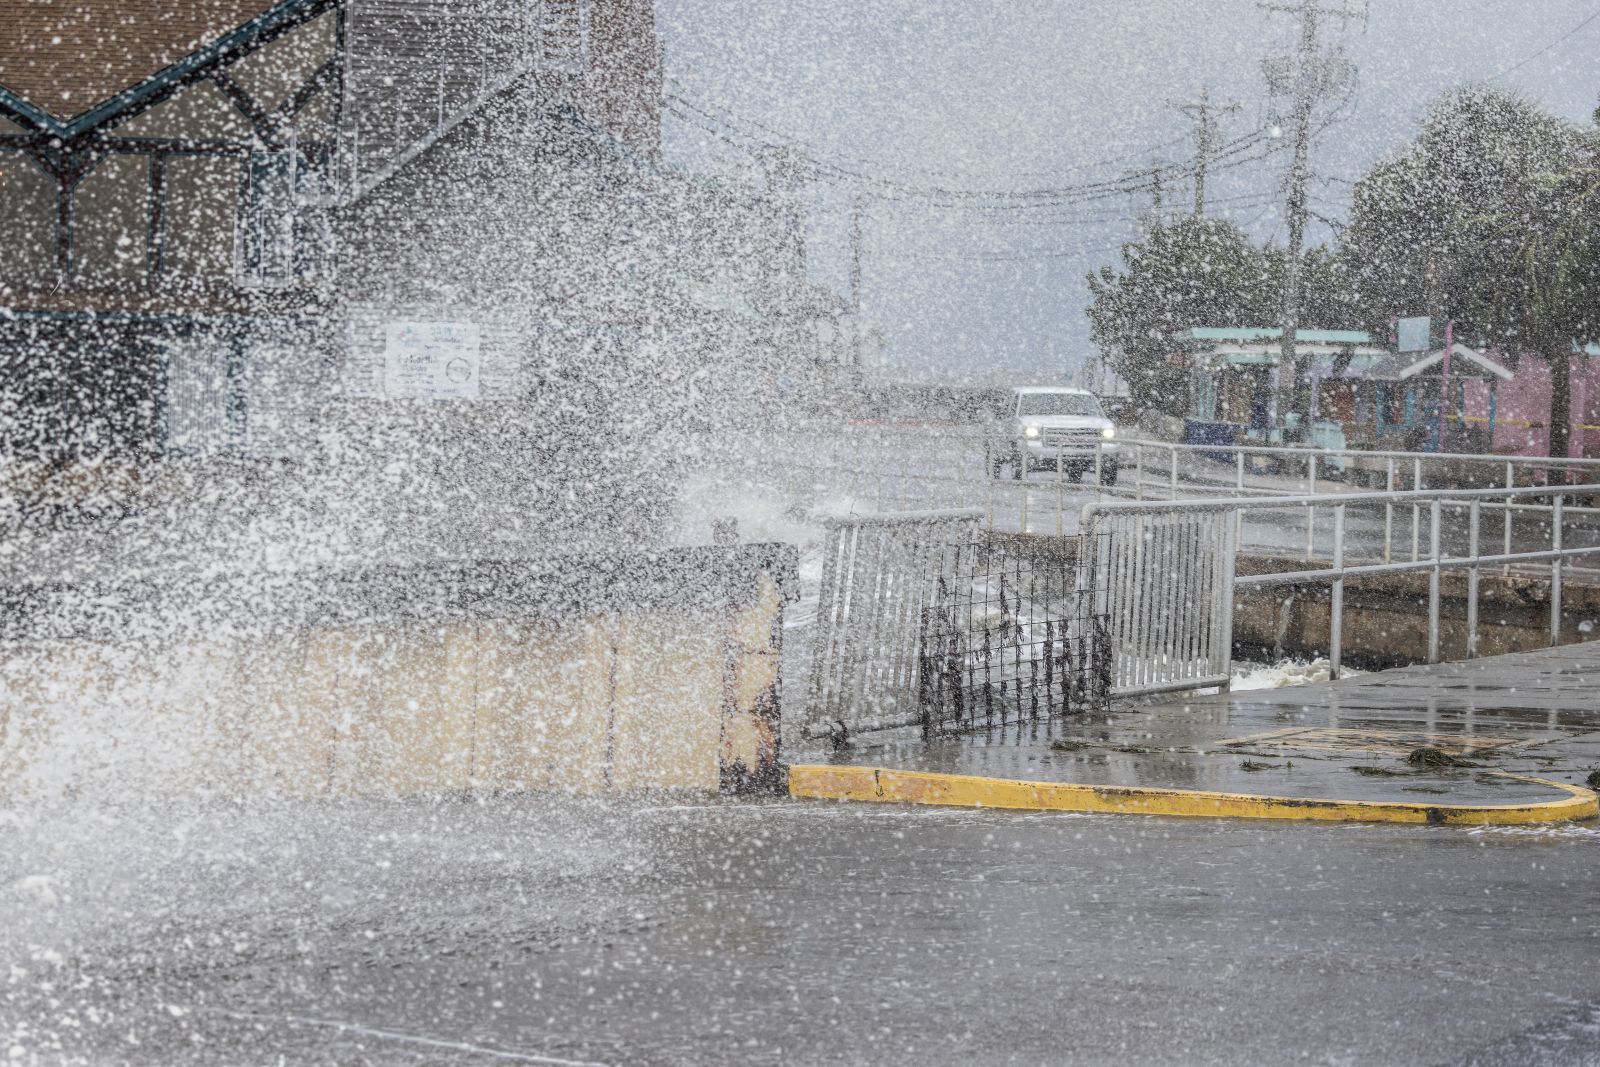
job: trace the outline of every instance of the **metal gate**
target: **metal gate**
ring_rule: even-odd
[[[1097,594],[1090,569],[1080,566],[1080,539],[990,533],[949,547],[939,573],[931,576],[932,598],[924,613],[921,640],[920,701],[924,725],[932,729],[961,730],[1035,721],[1068,711],[1105,708],[1109,697],[1111,663],[1106,618],[1096,612]]]
[[[1237,529],[1234,513],[1225,510],[1160,512],[1163,502],[1147,506],[1126,503],[1086,506],[1081,524],[1098,557],[1093,570],[1105,601],[1099,606],[1109,618],[1112,697],[1228,685],[1231,666],[1231,637]]]
[[[1109,692],[1110,662],[1104,618],[1094,611],[1105,596],[1084,579],[1076,538],[1032,538],[979,531],[980,510],[953,510],[856,516],[829,520],[803,731],[804,737],[840,740],[859,733],[919,725],[928,729],[965,729],[1041,718],[1089,704],[1103,704]]]

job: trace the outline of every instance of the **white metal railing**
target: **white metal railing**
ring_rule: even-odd
[[[921,597],[931,575],[936,574],[948,543],[975,534],[983,514],[972,508],[893,514],[867,514],[827,519],[821,583],[802,736],[817,738],[920,722],[921,709],[916,688]]]
[[[1565,526],[1577,509],[1567,506],[1572,495],[1600,496],[1600,484],[1460,490],[1428,490],[1196,500],[1093,502],[1083,506],[1079,520],[1084,531],[1110,533],[1112,562],[1145,551],[1150,538],[1142,531],[1163,522],[1184,532],[1162,535],[1192,546],[1213,544],[1224,557],[1223,580],[1197,580],[1193,572],[1218,566],[1194,554],[1168,553],[1166,570],[1145,566],[1133,576],[1151,587],[1109,596],[1114,655],[1133,659],[1127,671],[1114,663],[1115,695],[1226,684],[1232,643],[1232,602],[1237,589],[1327,582],[1331,586],[1329,659],[1334,679],[1341,673],[1345,580],[1353,577],[1412,572],[1428,574],[1427,657],[1430,663],[1440,659],[1440,575],[1447,570],[1466,570],[1467,658],[1477,655],[1481,571],[1486,566],[1549,565],[1550,643],[1559,643],[1563,571],[1568,562],[1600,554],[1600,545],[1569,546]],[[1237,575],[1233,572],[1233,544],[1216,530],[1218,522],[1237,531],[1243,512],[1322,508],[1333,515],[1330,566],[1267,574]],[[1430,517],[1427,553],[1410,560],[1353,563],[1347,559],[1347,510],[1355,506],[1426,506]],[[1549,514],[1549,547],[1513,552],[1508,539],[1503,551],[1484,553],[1481,536],[1483,510],[1525,511],[1535,507]],[[1213,620],[1204,644],[1210,673],[1198,672],[1182,644],[1174,652],[1171,627],[1193,626],[1201,619]],[[1463,553],[1447,554],[1441,537],[1445,512],[1466,512],[1467,542]],[[1218,600],[1208,605],[1186,603],[1182,590],[1203,589]],[[1123,579],[1115,571],[1104,579],[1114,590]],[[1130,533],[1138,533],[1137,544],[1129,545]],[[1522,503],[1544,499],[1547,505]]]
[[[1089,579],[1097,599],[1093,612],[1107,617],[1111,657],[1111,692],[1113,696],[1227,685],[1231,667],[1232,595],[1237,547],[1235,522],[1226,511],[1214,509],[1194,512],[1159,511],[1154,505],[1116,504],[1106,507],[1090,504],[1081,527],[1089,535],[1079,540],[1095,555]]]
[[[777,436],[770,443],[748,442],[724,460],[748,470],[750,479],[782,481],[786,490],[814,496],[838,495],[874,512],[978,506],[987,527],[1062,534],[1076,533],[1071,524],[1086,496],[1098,501],[1176,499],[1203,497],[1280,497],[1361,492],[1350,483],[1357,471],[1329,472],[1327,464],[1343,459],[1363,463],[1363,473],[1387,493],[1434,488],[1461,481],[1464,470],[1476,487],[1514,488],[1575,478],[1587,482],[1600,481],[1600,460],[1220,444],[1194,445],[1130,438],[1096,444],[1090,457],[1076,462],[1061,458],[1026,478],[996,477],[985,437],[977,427],[902,428],[858,426],[805,435],[802,448]],[[1363,531],[1381,560],[1422,559],[1425,526],[1422,504],[1385,506],[1381,540],[1373,530]],[[1514,497],[1503,500],[1498,529],[1503,551],[1510,552],[1514,515],[1549,513],[1549,503],[1514,504]],[[1307,507],[1300,552],[1308,560],[1317,550],[1319,507]],[[1115,485],[1102,485],[1115,443],[1119,477]],[[1260,459],[1300,470],[1271,474],[1255,471]],[[1240,546],[1250,545],[1242,514],[1237,520]],[[1571,507],[1571,514],[1600,514],[1600,508]],[[1215,462],[1208,455],[1228,455],[1232,462]]]

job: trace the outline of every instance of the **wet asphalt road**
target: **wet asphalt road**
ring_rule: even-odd
[[[0,976],[0,1061],[27,1064],[477,1065],[498,1063],[719,1064],[907,1063],[1600,1064],[1599,827],[1497,830],[1324,826],[843,806],[831,803],[565,802],[523,798],[480,803],[295,805],[267,812],[207,811],[0,818]]]

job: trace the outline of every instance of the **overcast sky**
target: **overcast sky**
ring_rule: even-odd
[[[1190,121],[1169,106],[1209,86],[1213,99],[1240,105],[1220,122],[1224,141],[1270,125],[1282,102],[1267,97],[1260,61],[1292,46],[1297,20],[1243,0],[656,0],[669,91],[714,116],[666,117],[666,155],[673,165],[730,174],[760,141],[798,143],[809,156],[868,180],[838,177],[809,186],[811,270],[824,283],[845,290],[849,204],[865,191],[865,317],[882,331],[892,363],[1069,368],[1088,350],[1083,274],[1116,258],[1120,242],[1137,233],[1137,214],[1150,210],[1149,192],[1030,212],[937,208],[902,187],[1001,191],[1078,185],[1193,156]],[[1323,42],[1342,46],[1358,72],[1353,93],[1313,150],[1312,211],[1337,221],[1348,212],[1351,179],[1410,140],[1429,100],[1448,88],[1494,76],[1563,118],[1588,122],[1600,95],[1600,17],[1600,0],[1371,0],[1366,22],[1324,19]],[[1213,214],[1233,217],[1260,239],[1284,241],[1281,201],[1286,151],[1214,174],[1207,186]],[[1169,209],[1192,210],[1192,186],[1166,189]],[[1317,224],[1309,240],[1329,240],[1328,226]]]

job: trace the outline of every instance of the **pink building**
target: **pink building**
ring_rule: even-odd
[[[1469,427],[1487,427],[1493,421],[1492,451],[1499,453],[1528,456],[1548,455],[1551,386],[1548,359],[1524,354],[1517,362],[1510,381],[1469,380],[1464,383],[1464,413]],[[1571,403],[1572,425],[1568,455],[1576,457],[1600,457],[1600,345],[1592,344],[1573,355],[1571,367]]]

